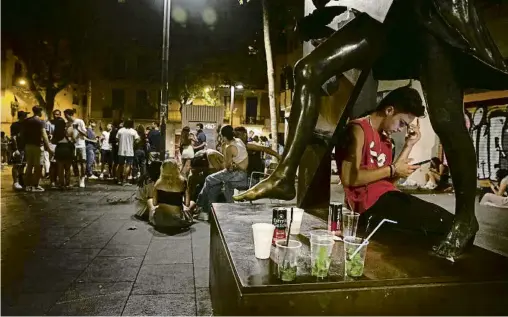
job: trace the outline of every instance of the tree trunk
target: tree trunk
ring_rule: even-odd
[[[268,87],[268,92],[270,111],[270,122],[272,138],[272,147],[276,152],[278,149],[278,113],[275,100],[275,75],[273,61],[271,44],[270,35],[270,31],[268,9],[268,0],[262,0],[263,14],[263,22],[264,42],[266,59],[267,65]]]
[[[57,92],[53,89],[46,89],[45,104],[46,105],[39,105],[44,108],[49,119],[54,109],[54,105],[55,99]]]

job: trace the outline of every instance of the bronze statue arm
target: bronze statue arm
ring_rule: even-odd
[[[346,157],[342,163],[341,175],[341,179],[344,186],[351,187],[361,186],[380,180],[389,178],[391,170],[389,166],[385,166],[380,168],[370,170],[362,169],[360,168],[362,153],[364,142],[364,133],[361,127],[357,125],[352,125],[349,132],[351,135],[351,142],[348,148],[348,152]]]
[[[270,148],[265,146],[263,146],[256,144],[251,143],[247,143],[246,146],[247,150],[264,152],[275,157],[276,157],[279,161],[281,157],[280,156],[277,152]]]

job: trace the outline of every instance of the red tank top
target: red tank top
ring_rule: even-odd
[[[392,143],[390,138],[384,134],[374,130],[369,121],[368,117],[352,120],[349,124],[356,124],[360,126],[364,133],[364,142],[360,167],[362,169],[375,169],[392,164]],[[352,209],[356,212],[363,213],[369,208],[385,193],[391,191],[399,191],[388,179],[383,179],[369,184],[355,187],[351,187],[344,186],[344,190],[347,202]],[[336,160],[339,171],[339,175],[341,174],[342,162],[347,154],[347,148],[342,148],[336,147]]]

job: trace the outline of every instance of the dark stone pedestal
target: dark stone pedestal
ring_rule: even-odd
[[[344,277],[342,242],[335,243],[330,276],[324,280],[319,280],[310,275],[310,263],[309,230],[325,227],[325,222],[305,212],[300,233],[296,238],[302,242],[303,247],[296,280],[288,283],[280,282],[274,274],[276,268],[272,260],[259,260],[255,258],[251,224],[259,222],[271,222],[271,206],[258,204],[215,204],[211,219],[210,279],[210,292],[215,315],[504,315],[508,314],[508,259],[475,246],[468,254],[454,263],[434,256],[429,251],[428,242],[411,236],[396,234],[391,231],[381,234],[368,245],[364,276],[356,280]]]

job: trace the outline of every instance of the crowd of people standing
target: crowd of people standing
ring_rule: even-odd
[[[100,128],[100,134],[96,135],[96,124],[95,120],[89,120],[88,125],[81,119],[76,117],[75,109],[67,109],[63,111],[63,117],[61,110],[54,110],[50,120],[42,120],[42,107],[34,106],[32,109],[33,115],[29,117],[29,112],[21,111],[17,113],[18,121],[13,123],[10,129],[11,135],[10,139],[2,134],[2,157],[5,164],[10,160],[12,164],[13,189],[34,192],[41,192],[45,190],[40,184],[42,177],[49,178],[51,188],[68,189],[72,187],[71,178],[73,174],[77,177],[76,186],[85,188],[87,179],[109,179],[120,185],[129,185],[130,181],[146,173],[146,167],[149,162],[159,158],[161,136],[158,122],[153,122],[151,127],[144,128],[141,124],[134,130],[134,121],[130,119],[108,123],[105,129]]]

